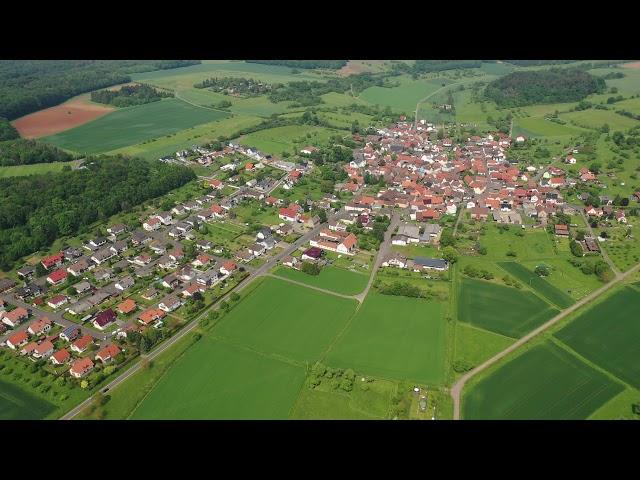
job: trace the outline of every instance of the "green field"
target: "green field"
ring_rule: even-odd
[[[522,134],[532,137],[561,137],[574,136],[579,134],[584,131],[577,127],[570,125],[563,125],[537,117],[527,117],[525,118],[518,118],[514,120],[513,132],[514,136]]]
[[[229,313],[214,330],[215,335],[231,342],[241,344],[263,352],[276,354],[301,362],[318,360],[327,347],[345,325],[355,309],[358,302],[322,293],[300,286],[272,278],[266,278],[263,283]]]
[[[575,320],[554,335],[581,355],[635,387],[640,389],[640,366],[639,360],[640,332],[640,293],[632,288],[627,287],[622,289],[583,313]]]
[[[429,80],[412,80],[405,77],[401,77],[399,86],[389,88],[376,86],[370,87],[363,91],[358,97],[367,102],[389,107],[409,113],[415,111],[418,101],[438,90],[444,85],[451,83],[451,80],[444,78],[440,78]]]
[[[519,338],[551,318],[558,312],[531,292],[518,290],[513,288],[470,278],[462,278],[458,301],[458,320],[508,337]]]
[[[455,329],[455,344],[454,361],[463,361],[471,366],[477,366],[514,343],[513,339],[475,327],[469,324],[461,323],[457,323]]]
[[[304,381],[305,373],[303,368],[218,341],[205,336],[187,351],[170,369],[134,412],[132,419],[286,419]]]
[[[43,419],[58,407],[42,399],[35,396],[11,383],[0,380],[0,420],[30,420]]]
[[[565,291],[574,299],[580,299],[603,285],[596,275],[586,275],[579,269],[570,264],[568,257],[559,256],[554,259],[546,259],[542,262],[527,261],[521,263],[532,272],[538,264],[543,263],[551,268],[551,274],[544,279],[546,281],[560,290]]]
[[[562,290],[552,285],[544,279],[522,265],[516,262],[500,262],[499,266],[518,280],[524,284],[530,286],[534,291],[561,308],[566,308],[575,303],[575,300]]]
[[[369,277],[364,274],[350,271],[340,268],[329,266],[325,266],[317,276],[310,275],[287,267],[278,267],[273,274],[286,278],[324,289],[347,295],[354,295],[363,291],[367,284]]]
[[[42,163],[25,165],[5,166],[0,166],[0,178],[16,176],[23,176],[41,174],[61,172],[65,165],[70,167],[76,164],[78,162],[54,162],[50,163]]]
[[[484,234],[480,236],[479,242],[488,249],[485,258],[506,261],[513,260],[514,257],[507,255],[508,251],[514,253],[517,260],[534,260],[544,258],[554,258],[556,255],[553,249],[553,244],[548,233],[543,229],[523,229],[515,225],[511,225],[507,231],[502,231],[493,223],[489,223],[484,226],[486,230]]]
[[[173,98],[143,105],[119,109],[84,125],[44,138],[43,140],[65,149],[88,154],[106,152],[154,138],[178,132],[197,125],[228,117],[230,115],[220,111],[196,107],[177,99]]]
[[[299,145],[300,148],[304,148],[308,144],[317,145],[326,143],[329,137],[333,135],[340,134],[345,135],[342,131],[329,129],[322,127],[303,125],[289,125],[289,126],[277,127],[258,131],[239,138],[239,143],[248,147],[252,147],[264,152],[276,155],[280,155],[284,151],[291,153],[295,143]],[[297,149],[295,153],[299,153]]]
[[[624,130],[635,126],[639,126],[640,122],[631,118],[617,114],[614,111],[604,110],[589,109],[585,110],[561,114],[560,115],[561,120],[572,121],[577,125],[586,128],[600,128],[603,124],[608,124],[612,130]]]
[[[566,420],[585,419],[605,403],[623,390],[623,386],[584,363],[568,352],[552,343],[548,342],[536,346],[497,369],[465,391],[462,406],[464,419],[559,419]]]
[[[382,377],[409,380],[435,385],[444,383],[446,369],[445,362],[446,328],[443,305],[434,301],[396,296],[387,296],[376,293],[370,293],[342,337],[333,346],[327,355],[327,364],[343,368],[352,368],[359,372]]]

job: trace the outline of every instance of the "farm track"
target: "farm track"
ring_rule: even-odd
[[[626,279],[640,270],[640,263],[623,274],[617,275],[614,280],[588,295],[557,315],[516,342],[504,350],[495,355],[477,367],[465,374],[452,386],[451,391],[454,407],[454,420],[460,420],[460,408],[461,394],[464,387],[468,380],[485,370],[538,335],[583,306],[598,298]]]
[[[343,294],[329,290],[319,287],[307,284],[299,281],[276,275],[270,273],[266,273],[265,276],[288,282],[294,284],[307,288],[308,288],[327,294],[335,296],[342,298],[356,300],[359,302],[361,302],[360,298],[356,295],[349,295]]]

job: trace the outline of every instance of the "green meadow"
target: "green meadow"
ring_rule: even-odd
[[[347,295],[354,295],[363,291],[367,284],[369,279],[368,275],[362,273],[354,272],[340,268],[331,266],[327,266],[322,269],[319,275],[315,276],[304,273],[304,272],[281,266],[274,271],[275,275],[300,282],[317,287]]]
[[[568,295],[565,291],[558,288],[546,281],[544,277],[540,277],[536,274],[519,263],[515,262],[499,262],[499,266],[522,283],[533,289],[534,291],[561,308],[566,308],[570,306],[575,302],[572,297]]]

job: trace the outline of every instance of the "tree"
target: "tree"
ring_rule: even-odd
[[[577,241],[573,240],[570,243],[570,249],[572,254],[577,257],[581,257],[585,255],[581,246]],[[583,236],[584,238],[584,233]]]
[[[534,271],[535,274],[542,277],[547,276],[550,274],[550,270],[548,266],[543,264],[537,266],[536,267]]]
[[[230,299],[235,302],[239,300],[240,299],[240,295],[236,292],[232,292],[230,295]]]
[[[443,249],[443,259],[445,259],[448,263],[452,264],[457,262],[458,258],[458,253],[452,246],[448,246]]]

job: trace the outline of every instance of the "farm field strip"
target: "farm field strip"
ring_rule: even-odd
[[[282,277],[338,293],[348,295],[355,295],[362,292],[366,286],[370,276],[363,273],[353,272],[337,267],[327,266],[322,269],[319,275],[315,276],[309,275],[303,272],[280,266],[273,273],[277,276]]]
[[[517,262],[498,262],[499,266],[524,284],[527,285],[544,298],[561,308],[566,308],[575,303],[575,300],[563,291],[552,285],[544,279]]]

